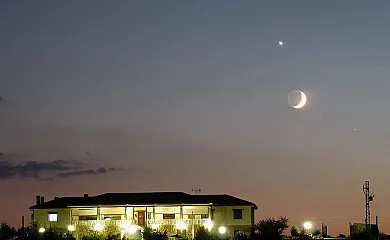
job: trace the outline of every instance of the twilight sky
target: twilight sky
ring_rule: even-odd
[[[291,224],[300,224],[307,220],[328,224],[330,234],[348,233],[348,222],[364,222],[364,197],[361,185],[369,178],[376,198],[372,205],[372,216],[379,215],[381,230],[390,233],[390,216],[388,182],[390,143],[390,35],[388,30],[390,2],[353,0],[343,1],[205,1],[55,1],[0,1],[0,97],[0,186],[1,197],[0,219],[19,225],[21,215],[29,216],[28,207],[34,203],[36,195],[44,195],[47,201],[56,196],[142,191],[186,191],[200,187],[203,193],[228,193],[258,203],[256,218],[285,215],[291,219]],[[299,88],[308,94],[308,106],[300,112],[287,105],[288,91]],[[281,48],[277,41],[285,41]]]

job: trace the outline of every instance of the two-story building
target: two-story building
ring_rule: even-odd
[[[31,207],[33,221],[38,223],[42,231],[50,226],[69,231],[76,231],[81,228],[90,228],[101,232],[106,227],[114,225],[121,229],[122,234],[134,234],[138,231],[148,226],[154,229],[167,230],[168,234],[180,234],[192,238],[197,228],[202,226],[217,234],[224,234],[228,236],[232,236],[239,231],[245,232],[250,234],[254,224],[254,211],[258,209],[254,203],[229,195],[193,195],[181,192],[153,192],[149,193],[109,193],[93,196],[84,195],[80,197],[55,197],[52,201],[44,202],[43,197],[37,196],[37,204]]]

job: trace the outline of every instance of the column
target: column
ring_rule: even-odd
[[[127,218],[127,206],[125,206],[125,220],[129,220]]]

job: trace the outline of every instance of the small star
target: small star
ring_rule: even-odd
[[[280,46],[283,46],[284,43],[281,41],[278,42]]]
[[[355,131],[358,129],[354,128]]]

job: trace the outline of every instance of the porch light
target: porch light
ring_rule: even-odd
[[[177,223],[176,226],[178,230],[184,230],[188,227],[187,226],[183,221],[181,221]]]
[[[226,232],[226,227],[222,226],[220,226],[218,230],[220,234],[225,234]]]
[[[95,230],[98,231],[102,231],[104,227],[102,224],[98,223],[96,223],[94,227]]]
[[[43,227],[39,228],[39,232],[42,233],[46,232],[45,231],[45,228],[41,228]]]
[[[204,226],[210,231],[213,227],[213,223],[210,219],[209,221],[205,222]]]
[[[68,231],[72,231],[71,232],[75,230],[75,227],[72,225],[68,225]]]
[[[152,229],[157,229],[159,226],[159,224],[157,223],[152,223],[151,225]]]
[[[129,225],[129,227],[127,229],[128,232],[132,234],[136,233],[137,229],[134,225]]]

